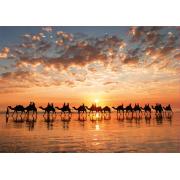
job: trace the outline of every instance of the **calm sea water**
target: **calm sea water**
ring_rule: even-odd
[[[120,114],[117,118],[117,113],[111,113],[111,115],[106,115],[102,116],[98,114],[84,116],[82,114],[80,118],[77,114],[72,114],[71,117],[58,114],[56,118],[49,117],[51,119],[44,118],[40,113],[34,122],[31,116],[28,121],[19,117],[17,119],[10,117],[7,120],[4,114],[0,114],[0,152],[180,152],[180,113],[174,113],[172,117],[168,117],[158,118],[153,115],[150,117],[136,117],[132,119],[132,116],[124,117]]]

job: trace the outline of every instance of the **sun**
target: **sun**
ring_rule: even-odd
[[[99,101],[99,99],[97,98],[93,101],[96,103],[100,102]]]

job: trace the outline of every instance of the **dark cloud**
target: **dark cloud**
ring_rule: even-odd
[[[118,84],[118,82],[112,81],[107,81],[102,84],[104,85],[109,85]]]
[[[159,30],[163,29],[161,28],[163,27],[153,26],[155,27],[148,26],[142,27],[144,26],[141,26],[137,27],[131,27],[129,30],[129,34],[131,38],[131,42],[136,42],[141,41],[151,43],[155,42],[153,43],[155,43],[159,40],[160,40],[161,35],[160,37]]]
[[[175,55],[174,54],[174,58],[177,60],[180,60],[180,53],[179,53]]]
[[[136,64],[140,61],[139,60],[138,56],[131,56],[133,57],[127,56],[123,61],[124,64]]]

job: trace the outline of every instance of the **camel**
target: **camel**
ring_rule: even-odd
[[[10,114],[9,113],[9,109],[13,110],[13,114],[11,115],[14,115],[14,113],[18,114],[18,112],[21,112],[21,117],[23,113],[25,113],[26,108],[21,105],[17,105],[14,107],[8,106],[7,109],[6,115]]]
[[[160,104],[156,104],[154,108],[154,106],[152,106],[152,110],[153,108],[156,112],[157,115],[159,113],[160,115],[163,111],[162,105]]]
[[[135,104],[134,109],[133,107],[133,111],[137,113],[137,112],[140,113],[141,113],[141,109],[143,108],[138,105],[140,104]]]
[[[144,110],[145,113],[149,113],[147,112],[151,113],[151,109],[149,105],[150,104],[145,104],[144,108],[140,108],[143,110]]]
[[[93,105],[89,108],[86,106],[84,107],[90,111],[90,113],[97,112],[95,113],[99,112],[102,112],[103,110],[101,106],[96,106],[96,104],[91,104]]]
[[[25,109],[27,113],[27,114],[29,118],[29,114],[32,110],[34,116],[34,112],[35,113],[37,117],[37,109],[34,103],[33,103],[29,105],[25,108]]]
[[[102,112],[103,110],[101,106],[97,106],[99,107],[96,107],[96,112]]]
[[[92,104],[90,108],[86,106],[85,107],[88,111],[89,109],[89,113],[97,112],[96,111],[96,104]]]
[[[69,106],[69,102],[66,106],[64,103],[63,107],[59,108],[61,107],[54,107],[64,113],[68,112],[70,115],[71,111],[71,110]]]
[[[171,108],[170,104],[167,106],[162,108],[166,111],[164,112],[172,112],[172,108]]]
[[[123,104],[117,107],[111,107],[117,111],[117,113],[120,113],[122,111],[124,114],[124,109]]]
[[[82,112],[83,113],[87,113],[86,107],[84,105],[84,104],[78,107],[79,108],[74,107],[72,108],[78,111],[78,115],[79,114]]]
[[[167,115],[169,116],[167,117],[172,116],[173,112],[171,107],[170,104],[167,106],[162,108],[165,110],[165,115]]]
[[[102,112],[107,113],[105,112],[110,113],[111,113],[111,111],[110,107],[106,106],[103,108],[102,107]]]
[[[133,112],[133,109],[130,103],[129,105],[124,108],[125,111],[126,109],[126,113]]]
[[[48,103],[48,106],[44,108],[45,107],[40,106],[39,108],[45,111],[43,115],[45,115],[47,113],[49,115],[51,111],[53,114],[57,114],[56,113],[55,109],[53,105],[49,105]]]

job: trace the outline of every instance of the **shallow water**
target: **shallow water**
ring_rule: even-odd
[[[91,115],[81,115],[80,117],[76,114],[72,114],[71,117],[67,115],[66,116],[58,114],[56,118],[52,118],[48,119],[43,117],[41,113],[34,122],[31,116],[29,121],[19,117],[13,118],[12,116],[6,119],[5,114],[0,114],[0,152],[180,152],[180,113],[174,113],[172,117],[166,117],[158,118],[153,115],[150,117],[139,117],[137,116],[132,119],[131,115],[123,118],[122,114],[117,117],[117,113],[111,113],[110,117],[108,114],[104,115],[97,114]]]

